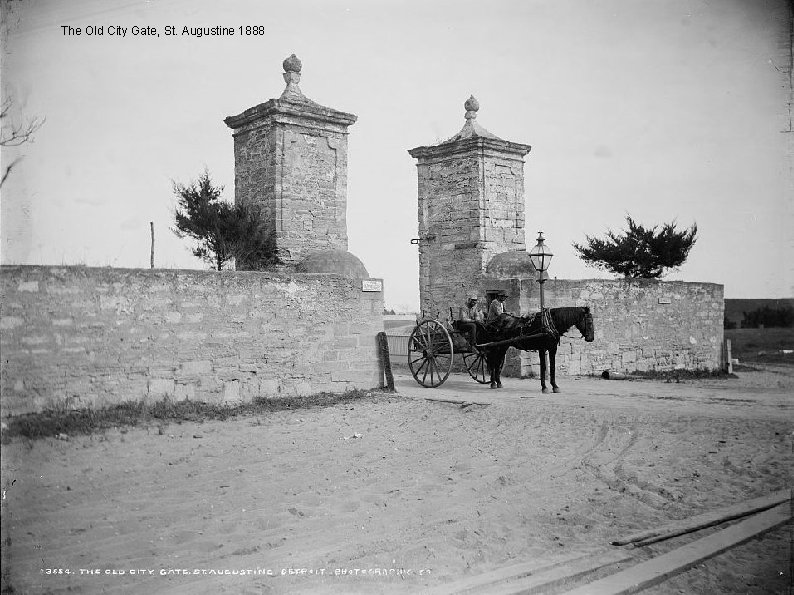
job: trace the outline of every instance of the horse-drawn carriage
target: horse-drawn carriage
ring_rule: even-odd
[[[555,393],[559,391],[555,379],[555,356],[560,337],[572,327],[576,327],[588,343],[594,340],[593,318],[588,307],[544,309],[540,312],[519,317],[504,313],[491,324],[482,327],[477,336],[485,341],[473,346],[467,334],[460,329],[457,321],[449,319],[443,323],[437,319],[425,318],[418,322],[408,339],[408,362],[412,375],[420,385],[430,388],[438,387],[446,381],[453,369],[455,353],[462,354],[464,367],[474,380],[482,384],[490,384],[491,388],[501,388],[501,371],[507,350],[511,346],[522,350],[539,352],[541,367],[541,385],[543,392],[548,392],[545,384],[546,368],[546,352],[549,352],[550,382]]]
[[[482,384],[489,383],[484,351],[472,345],[467,335],[458,329],[454,321],[442,322],[436,319],[428,318],[419,322],[413,330],[408,341],[408,362],[412,375],[420,385],[431,388],[438,387],[446,381],[453,368],[455,354],[461,354],[465,368],[473,379]]]

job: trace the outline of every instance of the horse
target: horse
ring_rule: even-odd
[[[507,351],[510,346],[526,351],[538,351],[540,360],[540,376],[542,393],[549,393],[546,384],[546,353],[549,353],[550,381],[554,393],[561,392],[555,381],[555,359],[560,336],[567,332],[571,327],[576,327],[586,342],[592,342],[594,338],[593,318],[589,307],[562,307],[545,310],[539,313],[518,317],[508,314],[503,314],[487,327],[489,342],[479,346],[485,351],[485,358],[490,374],[490,388],[501,388],[501,372]]]

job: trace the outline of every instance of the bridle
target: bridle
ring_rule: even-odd
[[[581,331],[576,324],[572,326],[580,332],[582,338],[586,340],[588,336],[593,330],[593,318],[592,313],[588,309],[584,311],[584,332]],[[561,333],[559,337],[574,338],[564,333]]]

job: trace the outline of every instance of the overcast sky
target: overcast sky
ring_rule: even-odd
[[[676,219],[682,228],[697,222],[700,236],[687,264],[667,278],[722,283],[728,298],[794,297],[794,221],[790,100],[789,9],[785,0],[493,0],[489,2],[416,0],[282,1],[127,0],[14,1],[13,32],[6,42],[2,68],[3,93],[14,98],[15,118],[46,117],[33,142],[2,154],[4,165],[19,154],[25,155],[2,189],[2,263],[149,267],[149,221],[155,224],[157,267],[206,268],[170,230],[175,202],[170,183],[194,180],[206,167],[233,201],[234,168],[232,135],[222,119],[280,95],[284,87],[281,62],[293,52],[303,61],[301,89],[313,101],[359,116],[349,130],[348,249],[361,258],[373,277],[384,277],[386,305],[410,310],[418,306],[417,220],[416,164],[406,150],[450,138],[464,125],[464,102],[472,93],[481,103],[477,122],[501,138],[533,146],[525,165],[528,248],[541,228],[555,256],[550,274],[560,278],[605,277],[577,259],[570,244],[623,226],[626,213],[647,226]],[[234,26],[234,37],[181,36],[183,26]],[[264,35],[240,36],[238,27],[261,26]],[[132,27],[155,27],[160,36],[133,35]],[[64,35],[63,26],[80,27],[83,35]],[[88,26],[104,27],[104,35],[86,35]],[[109,34],[111,26],[127,28],[126,37]],[[168,25],[176,27],[176,36],[164,35]]]

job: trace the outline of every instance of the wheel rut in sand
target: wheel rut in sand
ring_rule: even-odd
[[[641,438],[641,434],[636,423],[629,426],[609,426],[605,421],[600,428],[595,441],[583,454],[577,466],[604,483],[612,490],[631,496],[646,505],[655,509],[664,508],[668,503],[682,499],[680,493],[648,480],[641,479],[636,471],[626,469],[626,458],[636,447]]]

